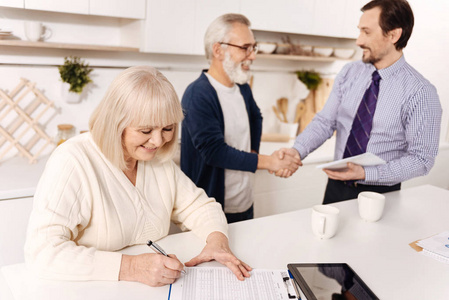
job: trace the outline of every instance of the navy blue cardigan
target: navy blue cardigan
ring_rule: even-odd
[[[217,93],[203,72],[200,77],[188,86],[183,96],[181,103],[184,111],[185,117],[182,123],[181,154],[181,170],[199,187],[203,188],[209,197],[214,197],[223,207],[225,198],[224,181],[224,170],[228,169],[255,172],[257,168],[258,158],[257,154],[238,150],[226,144],[224,140],[224,119]],[[262,117],[248,84],[238,85],[245,102],[249,119],[251,140],[251,149],[258,153],[259,149],[262,130]]]

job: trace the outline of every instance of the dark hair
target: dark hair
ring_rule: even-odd
[[[406,0],[372,0],[361,8],[362,12],[378,7],[381,9],[379,24],[385,35],[393,29],[402,28],[402,32],[401,36],[395,44],[396,49],[399,50],[405,48],[410,37],[411,36],[414,24],[414,18],[412,10],[409,4]]]

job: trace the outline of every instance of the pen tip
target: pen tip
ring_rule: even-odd
[[[147,243],[148,246],[151,246],[152,245],[152,241],[150,240],[148,240]]]

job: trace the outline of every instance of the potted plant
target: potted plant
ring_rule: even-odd
[[[68,85],[68,90],[69,92],[67,100],[69,102],[78,102],[83,89],[86,85],[92,81],[89,75],[93,70],[88,64],[83,61],[78,57],[74,56],[64,57],[64,64],[58,67],[59,72],[61,77],[61,80]],[[67,90],[67,88],[64,89]]]
[[[320,74],[314,71],[297,71],[296,73],[299,80],[305,84],[309,90],[310,91],[315,91],[318,87],[322,80]]]
[[[302,132],[305,128],[310,122],[313,118],[316,112],[315,97],[316,91],[318,87],[321,83],[322,79],[319,73],[314,71],[297,71],[296,73],[299,80],[306,86],[309,91],[308,95],[305,99],[300,101],[297,106],[295,121],[297,120],[299,122],[298,133]]]

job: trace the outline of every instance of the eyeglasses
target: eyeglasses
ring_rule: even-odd
[[[253,51],[256,55],[259,49],[258,44],[256,43],[252,45],[245,46],[241,46],[229,43],[221,42],[220,41],[221,46],[222,44],[231,46],[239,48],[243,50],[245,50],[246,54],[247,57],[251,55],[251,54]]]

